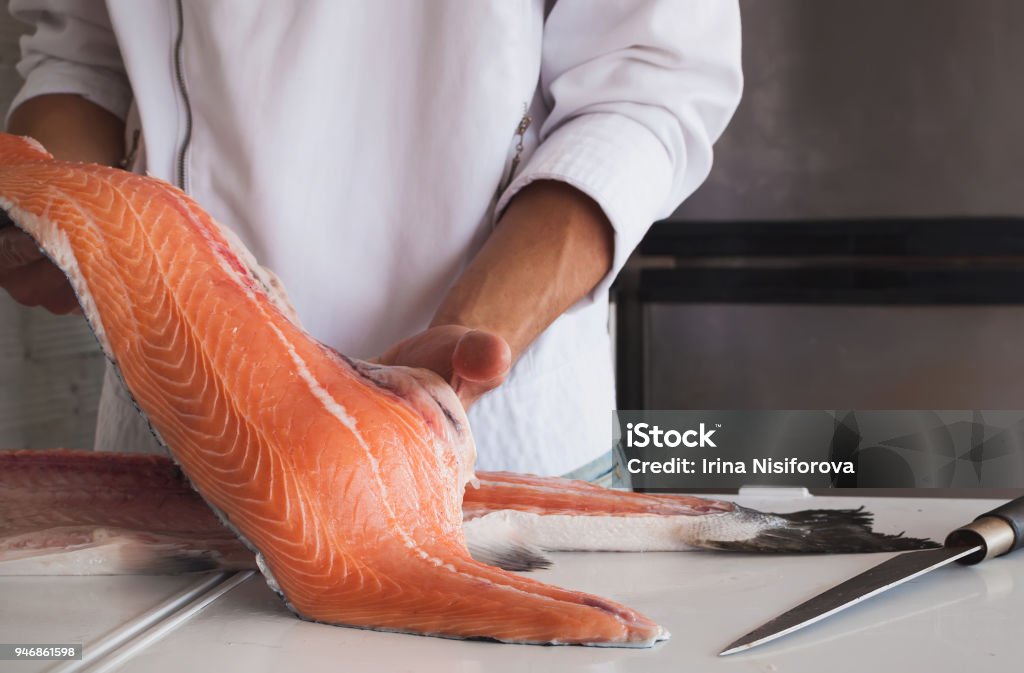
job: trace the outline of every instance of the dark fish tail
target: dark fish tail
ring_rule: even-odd
[[[712,549],[735,551],[794,553],[861,553],[904,551],[936,548],[942,546],[931,540],[876,532],[872,528],[874,516],[863,508],[838,510],[808,510],[783,514],[759,512],[738,506],[737,511],[751,517],[762,518],[764,524],[755,536],[745,540],[716,541],[707,539],[701,546]]]

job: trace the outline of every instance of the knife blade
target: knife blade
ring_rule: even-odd
[[[930,550],[906,552],[890,559],[820,594],[773,619],[730,644],[718,656],[724,656],[744,651],[787,635],[931,571],[956,562],[966,565],[972,565],[993,557],[1003,555],[1024,546],[1024,497],[1020,497],[978,517],[972,523],[957,529],[948,535],[942,548]]]

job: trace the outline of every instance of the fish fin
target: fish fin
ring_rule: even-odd
[[[549,567],[552,561],[545,556],[541,548],[527,540],[521,529],[509,517],[499,516],[489,516],[473,520],[464,526],[467,547],[473,559],[485,564],[498,567],[504,570],[525,572]]]
[[[762,513],[744,508],[737,509],[751,516],[764,517],[765,526],[752,537],[744,540],[730,540],[726,541],[702,540],[698,546],[716,550],[792,553],[861,553],[917,550],[939,548],[939,544],[931,540],[906,536],[902,533],[894,535],[875,532],[872,528],[874,515],[862,507],[858,509],[832,510],[806,510],[787,514]]]
[[[507,541],[503,543],[483,544],[474,541],[467,544],[471,556],[477,561],[509,571],[515,571],[526,572],[551,567],[552,561],[543,554],[541,549],[529,544]]]

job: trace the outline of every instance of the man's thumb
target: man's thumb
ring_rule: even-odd
[[[494,387],[499,385],[507,375],[511,366],[511,349],[503,338],[492,333],[476,330],[470,330],[461,336],[452,354],[452,363],[454,375],[468,382],[486,383],[493,382]]]

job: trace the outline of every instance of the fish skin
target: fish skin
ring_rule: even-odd
[[[463,537],[461,502],[465,484],[472,479],[475,452],[461,405],[447,384],[430,373],[393,368],[386,373],[387,387],[302,331],[216,223],[181,191],[162,181],[109,168],[54,160],[33,141],[5,134],[0,137],[0,208],[66,273],[98,340],[157,435],[194,487],[217,514],[254,551],[268,581],[300,617],[324,623],[460,638],[481,638],[520,643],[647,647],[669,636],[662,627],[633,610],[602,598],[554,587],[477,562],[470,557]],[[430,388],[411,400],[392,391]]]
[[[721,500],[712,500],[685,495],[632,493],[607,489],[582,481],[500,472],[478,473],[479,488],[468,487],[463,502],[465,532],[475,555],[504,565],[505,556],[500,548],[502,538],[511,539],[516,550],[508,554],[510,565],[524,565],[523,556],[543,558],[542,551],[684,551],[698,549],[729,551],[792,553],[871,553],[935,548],[939,545],[931,540],[879,533],[872,529],[873,515],[862,510],[810,510],[791,513],[765,513]]]

